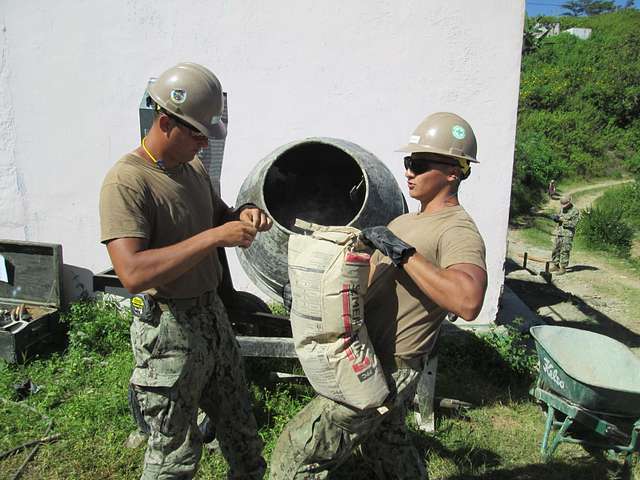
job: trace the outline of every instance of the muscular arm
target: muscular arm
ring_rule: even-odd
[[[454,264],[444,270],[427,261],[420,253],[415,253],[408,258],[403,267],[405,271],[419,288],[425,294],[444,309],[457,315],[467,321],[471,321],[477,317],[482,307],[487,284],[486,272],[481,268],[473,264],[466,263]]]
[[[165,247],[153,249],[147,249],[148,243],[146,239],[136,238],[121,238],[112,240],[107,243],[107,249],[116,273],[127,290],[133,294],[174,280],[192,268],[216,247],[250,246],[256,234],[256,228],[249,223],[240,221],[232,221],[215,228],[211,228],[178,243]]]

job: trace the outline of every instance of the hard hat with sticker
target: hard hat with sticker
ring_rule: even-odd
[[[187,93],[185,90],[181,89],[175,89],[170,92],[170,96],[172,101],[177,104],[181,104],[185,102],[187,98]]]
[[[465,138],[466,137],[466,133],[465,128],[459,125],[454,125],[451,130],[452,134],[456,139],[461,140]]]

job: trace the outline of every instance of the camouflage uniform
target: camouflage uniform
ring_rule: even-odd
[[[410,365],[403,361],[390,376],[389,385],[396,386],[385,406],[389,410],[372,409],[360,410],[340,404],[324,397],[318,396],[313,400],[286,425],[278,440],[271,459],[270,480],[307,479],[325,479],[329,473],[347,460],[356,448],[361,447],[363,461],[369,462],[378,479],[403,479],[412,480],[428,478],[422,461],[408,435],[405,420],[408,403],[413,400],[422,369],[421,361],[412,361]]]
[[[239,350],[224,307],[217,294],[209,294],[204,301],[194,301],[190,306],[185,300],[161,302],[150,319],[135,318],[131,327],[131,339],[136,364],[131,380],[145,420],[151,428],[142,479],[191,479],[195,474],[202,450],[202,437],[197,425],[198,406],[209,416],[214,423],[221,450],[229,465],[228,479],[259,479],[263,477],[266,466],[261,454],[262,444],[257,434],[257,426],[252,412]]]
[[[554,232],[555,239],[552,254],[552,263],[557,267],[564,269],[568,266],[571,249],[576,227],[579,219],[579,211],[572,203],[567,210],[561,209],[560,213],[557,217],[557,226]]]

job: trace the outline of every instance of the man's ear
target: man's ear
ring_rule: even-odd
[[[172,127],[172,119],[168,116],[163,113],[161,113],[157,118],[156,120],[160,129],[163,133],[169,133]]]
[[[459,180],[462,176],[462,172],[460,167],[456,166],[452,166],[449,170],[448,175],[451,179],[455,181]]]

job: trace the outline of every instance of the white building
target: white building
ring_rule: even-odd
[[[283,0],[278,2],[202,0],[189,2],[112,0],[107,2],[5,0],[0,15],[0,185],[0,238],[59,243],[64,247],[66,296],[76,296],[82,288],[91,289],[91,274],[109,266],[105,247],[99,243],[98,192],[105,173],[119,157],[139,143],[138,105],[148,79],[179,61],[195,61],[210,67],[219,77],[230,98],[230,123],[222,174],[222,196],[233,204],[240,185],[254,164],[272,150],[289,141],[310,136],[327,136],[347,139],[373,152],[390,167],[406,194],[400,153],[394,153],[427,114],[438,111],[455,111],[473,124],[478,140],[478,164],[462,189],[462,201],[478,224],[488,247],[489,289],[479,323],[491,322],[495,316],[503,277],[519,83],[524,0],[469,1],[465,0],[432,0],[428,2]],[[253,289],[230,251],[232,273],[237,289]]]
[[[568,29],[563,31],[579,38],[580,39],[585,40],[589,39],[592,33],[592,29],[588,28],[570,28]]]

